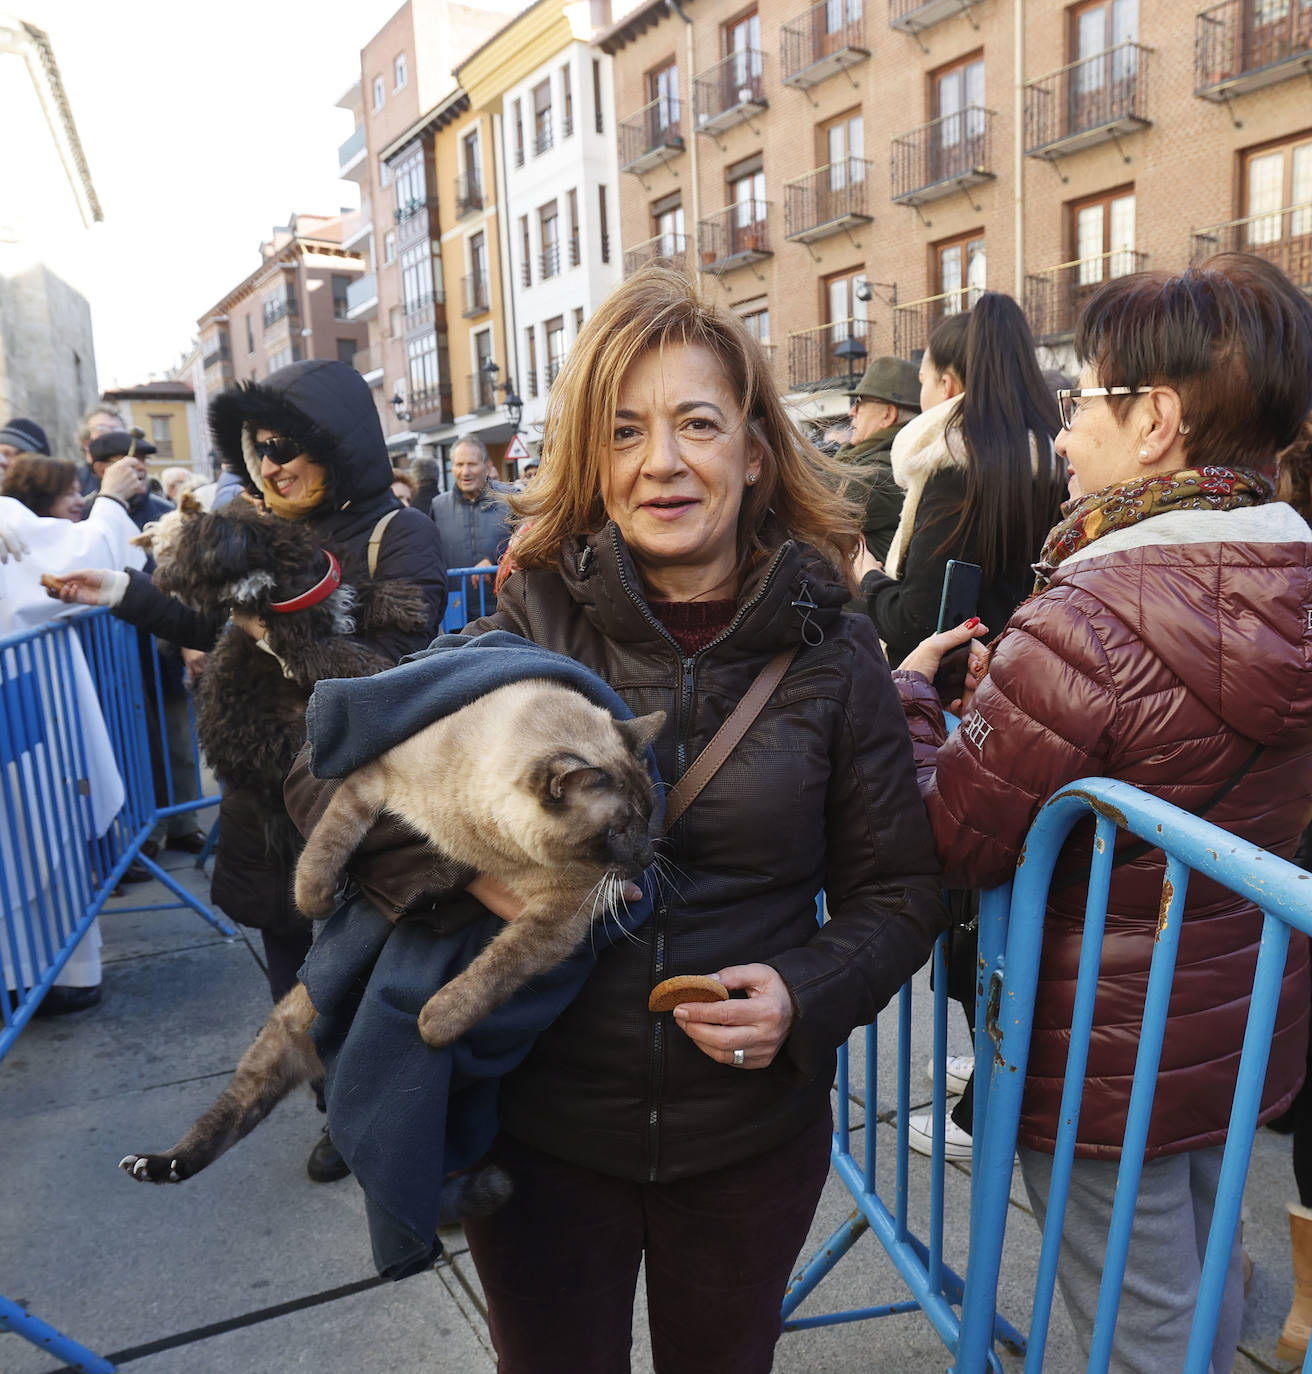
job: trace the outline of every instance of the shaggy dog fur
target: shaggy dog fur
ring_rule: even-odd
[[[390,666],[390,660],[350,636],[391,628],[417,630],[427,624],[422,592],[406,583],[376,583],[356,589],[342,583],[326,600],[292,613],[273,612],[269,603],[293,599],[317,584],[327,571],[327,557],[312,532],[303,524],[266,515],[244,502],[235,502],[214,515],[184,508],[169,514],[153,534],[157,585],[203,614],[240,613],[258,618],[266,628],[263,647],[235,625],[227,628],[208,657],[195,688],[198,739],[216,776],[227,787],[249,791],[274,815],[283,815],[282,783],[305,737],[304,716],[310,692],[320,679],[369,676]]]

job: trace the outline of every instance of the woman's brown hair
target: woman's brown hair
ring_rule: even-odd
[[[740,577],[769,550],[767,526],[782,527],[787,535],[815,546],[837,569],[846,570],[857,547],[863,510],[844,494],[853,470],[812,446],[786,414],[761,347],[730,312],[702,300],[690,277],[653,265],[632,276],[606,298],[575,341],[551,390],[545,421],[539,475],[528,489],[510,499],[519,522],[511,550],[517,567],[555,568],[563,541],[604,527],[603,476],[622,381],[633,363],[648,350],[670,346],[699,346],[714,354],[733,393],[741,399],[741,417],[763,455],[759,482],[744,491],[737,538]]]
[[[77,466],[70,460],[28,452],[16,454],[11,460],[4,477],[3,495],[19,500],[38,516],[48,517],[54,504],[78,482]]]

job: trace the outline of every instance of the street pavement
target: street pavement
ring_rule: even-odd
[[[324,1186],[306,1178],[305,1161],[323,1122],[307,1091],[297,1092],[247,1139],[198,1177],[174,1188],[137,1185],[115,1166],[124,1153],[165,1150],[216,1096],[269,1010],[257,941],[221,938],[190,910],[124,911],[170,900],[162,885],[132,887],[102,918],[105,996],[100,1007],[74,1016],[33,1021],[0,1067],[0,1293],[133,1374],[407,1374],[411,1371],[481,1374],[495,1370],[478,1281],[458,1229],[443,1234],[449,1257],[433,1269],[396,1285],[375,1282],[361,1192],[351,1179]],[[1291,1369],[1273,1354],[1292,1288],[1286,1201],[1294,1195],[1289,1139],[1260,1130],[1247,1192],[1246,1244],[1255,1264],[1236,1373]],[[919,1312],[785,1333],[777,1350],[777,1374],[844,1374],[889,1369],[905,1374],[949,1369],[951,1358]],[[801,1317],[905,1300],[908,1292],[876,1241],[868,1233],[798,1310]],[[1039,1238],[1016,1173],[998,1307],[1021,1330],[1027,1329]],[[969,1171],[948,1166],[945,1261],[964,1273],[968,1239]],[[0,1374],[53,1374],[61,1361],[14,1334],[0,1334]],[[852,1199],[832,1174],[803,1257],[810,1258],[852,1211]],[[913,1091],[931,1095],[922,1071],[930,1042],[928,979],[920,975],[913,1017]],[[1044,1368],[1054,1374],[1081,1369],[1061,1301],[1055,1303]],[[879,1192],[892,1197],[893,1129],[880,1112]],[[912,1223],[928,1197],[929,1162],[912,1154],[909,1199]],[[187,888],[204,897],[209,883],[187,855],[169,855],[164,862]],[[632,1368],[640,1374],[652,1370],[640,1293]],[[892,1086],[893,1045],[880,1043],[880,1085]],[[964,1022],[953,1012],[950,1051],[969,1050]],[[863,1081],[859,1037],[853,1046],[853,1082]],[[1003,1349],[1003,1370],[1018,1374],[1023,1360]]]

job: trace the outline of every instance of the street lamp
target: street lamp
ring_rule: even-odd
[[[411,414],[406,408],[406,400],[397,390],[390,399],[396,418],[403,423],[410,422]]]
[[[855,386],[857,361],[866,359],[867,350],[860,340],[853,335],[849,335],[832,349],[835,356],[846,361],[848,373],[848,391],[852,392]]]
[[[513,381],[509,379],[502,386],[504,397],[503,403],[507,418],[514,431],[518,433],[524,405],[522,398],[516,393]]]

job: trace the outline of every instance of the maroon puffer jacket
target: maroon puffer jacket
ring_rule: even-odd
[[[1273,504],[1231,513],[1167,513],[1105,537],[1061,565],[1048,589],[1013,615],[963,726],[946,744],[937,699],[919,674],[897,674],[921,764],[923,791],[950,886],[990,886],[1009,877],[1036,811],[1053,792],[1081,775],[1109,775],[1197,813],[1260,745],[1265,747],[1247,774],[1207,815],[1208,821],[1289,858],[1312,812],[1312,531],[1287,505]],[[1260,937],[1261,912],[1196,874],[1190,883],[1148,1144],[1149,1157],[1200,1148],[1224,1141]],[[1163,859],[1158,850],[1114,871],[1076,1154],[1100,1159],[1119,1157],[1158,915]],[[1046,920],[1020,1139],[1030,1147],[1053,1150],[1081,942],[1086,884],[1054,885]],[[1292,937],[1259,1121],[1274,1117],[1291,1102],[1303,1075],[1309,1007],[1307,940]],[[1056,870],[1088,874],[1092,820],[1074,830]]]

